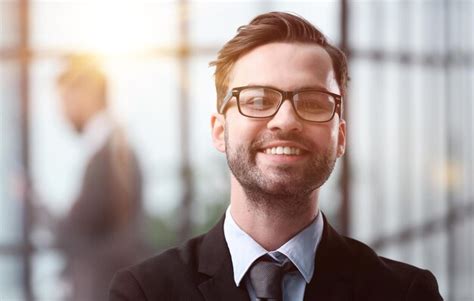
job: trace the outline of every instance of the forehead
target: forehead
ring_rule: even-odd
[[[318,45],[305,43],[270,43],[255,48],[238,59],[231,70],[229,80],[229,87],[233,87],[251,85],[265,85],[274,86],[286,90],[293,90],[310,87],[326,89],[339,94],[339,89],[336,81],[331,59],[325,49]]]
[[[101,82],[97,80],[90,78],[76,78],[74,79],[68,79],[64,80],[58,84],[59,89],[64,92],[81,92],[85,93],[86,92],[88,93],[98,91],[104,88]]]

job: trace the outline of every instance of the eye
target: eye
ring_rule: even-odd
[[[261,111],[269,110],[274,108],[278,105],[279,99],[279,95],[276,93],[272,93],[266,89],[258,88],[250,88],[242,91],[240,95],[240,99],[239,100],[241,108],[245,108],[246,110]]]
[[[312,92],[308,93],[301,93],[297,95],[296,104],[298,108],[305,111],[309,113],[317,113],[329,111],[333,110],[335,103],[334,99],[330,95],[323,93]]]
[[[253,97],[247,98],[244,104],[244,105],[251,106],[257,108],[264,108],[273,106],[274,102],[270,97],[262,96],[255,96]]]
[[[316,100],[308,100],[310,99],[301,101],[301,103],[300,107],[307,111],[311,112],[315,112],[327,110],[328,108],[328,106],[324,105],[324,103],[319,102]]]

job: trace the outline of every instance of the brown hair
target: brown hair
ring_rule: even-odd
[[[104,106],[107,104],[107,78],[98,58],[90,54],[82,53],[84,54],[74,54],[67,56],[66,65],[63,71],[57,76],[57,84],[59,87],[66,86],[76,86],[80,87],[84,85],[89,86],[93,86],[99,93]]]
[[[331,58],[337,81],[342,94],[345,96],[348,77],[347,62],[346,57],[340,49],[330,44],[325,36],[314,26],[302,17],[293,14],[281,12],[271,12],[257,16],[247,25],[239,27],[235,36],[223,46],[219,52],[216,60],[211,62],[209,66],[215,66],[215,81],[217,96],[217,105],[218,111],[228,90],[229,74],[234,64],[241,56],[262,45],[274,42],[293,42],[310,43],[318,45],[322,47],[327,51]]]

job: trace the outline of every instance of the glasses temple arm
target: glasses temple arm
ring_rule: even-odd
[[[224,110],[225,107],[232,97],[233,96],[233,92],[231,89],[225,96],[223,99],[221,106],[217,108],[218,112],[218,113],[223,114]]]

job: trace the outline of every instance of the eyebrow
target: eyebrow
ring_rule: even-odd
[[[333,93],[326,88],[318,85],[306,85],[293,90],[292,91],[310,90],[314,90],[323,91]],[[248,87],[253,86],[258,86],[267,87],[279,90],[283,90],[282,88],[276,87],[272,85],[258,84],[252,83],[248,83],[248,84],[244,86]]]

